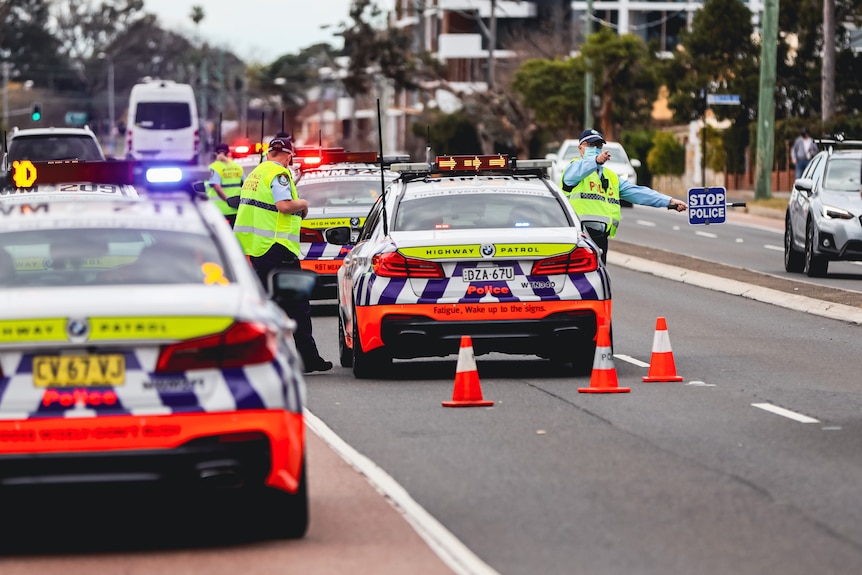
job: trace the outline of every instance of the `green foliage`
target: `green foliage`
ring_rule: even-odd
[[[427,122],[417,122],[412,124],[412,132],[415,137],[425,140],[430,126],[430,143],[433,154],[469,154],[474,153],[482,147],[473,122],[468,118],[462,109],[452,114],[447,114],[440,112],[436,112],[429,117]]]
[[[565,60],[537,59],[528,60],[515,72],[512,84],[513,91],[521,97],[526,107],[532,110],[538,125],[556,132],[558,138],[562,139],[565,135],[577,132],[583,116],[584,78],[584,60],[578,57]]]
[[[685,173],[685,151],[684,147],[671,132],[657,132],[653,139],[653,146],[647,156],[647,165],[650,171],[654,175],[681,175]]]
[[[638,185],[650,186],[652,182],[652,173],[648,166],[646,159],[653,145],[653,140],[656,133],[654,129],[643,129],[641,130],[630,130],[623,133],[620,141],[630,158],[631,159],[637,159],[641,162],[641,166],[635,169],[638,175]]]

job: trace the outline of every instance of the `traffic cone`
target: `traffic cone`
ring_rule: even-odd
[[[649,368],[648,375],[643,377],[643,382],[678,382],[683,381],[683,377],[676,375],[676,370],[675,363],[667,330],[666,319],[663,317],[658,317],[656,323],[656,330],[654,336],[652,354]]]
[[[452,400],[441,402],[444,407],[460,407],[493,406],[494,402],[483,399],[479,378],[474,355],[471,336],[462,336],[461,340]]]
[[[616,370],[614,365],[608,325],[599,325],[597,336],[597,342],[594,359],[594,363],[590,381],[590,388],[578,388],[578,393],[623,393],[631,392],[630,388],[619,387]]]

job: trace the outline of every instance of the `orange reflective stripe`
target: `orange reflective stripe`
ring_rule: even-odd
[[[363,351],[369,351],[382,346],[381,323],[386,315],[396,314],[419,315],[443,322],[502,320],[519,320],[540,319],[555,313],[587,310],[593,312],[597,319],[597,325],[610,324],[612,300],[568,300],[562,301],[508,302],[440,304],[403,304],[364,306],[356,306],[356,312],[359,336]],[[466,308],[471,308],[468,314]]]
[[[85,418],[48,418],[0,421],[0,459],[3,454],[79,452],[103,453],[113,451],[152,449],[171,449],[198,437],[248,432],[262,432],[269,437],[271,452],[270,472],[266,479],[266,485],[294,493],[298,487],[304,451],[305,430],[303,415],[279,409],[273,410],[252,410],[223,413],[203,413],[149,416],[134,416],[128,415]]]

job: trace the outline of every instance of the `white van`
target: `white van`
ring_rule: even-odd
[[[189,84],[182,84],[167,80],[154,80],[137,84],[131,90],[128,110],[126,146],[126,158],[133,160],[176,161],[198,164],[199,159],[201,139],[200,127],[194,91]]]

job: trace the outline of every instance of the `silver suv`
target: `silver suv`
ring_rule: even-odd
[[[10,170],[13,161],[24,160],[39,161],[62,160],[105,161],[106,157],[93,131],[88,127],[79,128],[65,127],[48,127],[50,128],[13,129],[3,157],[2,167],[4,171]]]

